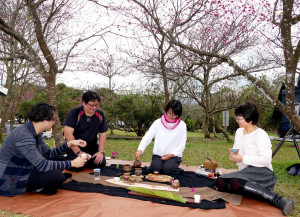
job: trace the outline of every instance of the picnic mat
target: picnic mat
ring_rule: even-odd
[[[64,184],[62,188],[66,190],[70,190],[84,192],[90,192],[107,194],[112,196],[116,196],[143,200],[155,202],[169,205],[189,207],[195,208],[210,209],[220,209],[226,207],[224,200],[217,199],[216,201],[212,201],[202,200],[200,204],[194,203],[181,203],[176,201],[166,200],[145,196],[141,196],[132,194],[128,194],[129,190],[127,188],[109,185],[104,181],[110,177],[111,178],[117,176],[118,170],[115,164],[111,166],[107,167],[101,171],[101,177],[103,177],[98,184],[95,184],[93,174],[85,173],[88,175],[79,175],[74,177],[72,181]],[[183,187],[199,187],[214,186],[215,181],[204,177],[197,177],[195,172],[183,171],[173,176],[180,181],[180,186]],[[146,168],[142,167],[143,175],[147,174]],[[148,182],[153,184],[159,185],[163,185],[162,183]],[[132,173],[134,173],[134,167]],[[167,186],[167,184],[163,184]]]
[[[242,196],[241,195],[225,193],[226,192],[220,192],[207,187],[197,187],[202,183],[210,183],[208,182],[214,183],[214,180],[209,180],[204,177],[197,177],[194,172],[184,172],[179,179],[183,179],[194,180],[190,178],[192,177],[196,180],[194,184],[190,183],[191,187],[180,187],[178,192],[172,192],[179,195],[187,199],[191,198],[193,202],[193,198],[194,194],[201,194],[201,200],[213,201],[218,199],[222,199],[234,205],[240,205],[242,200]],[[88,173],[81,173],[72,177],[72,180],[81,183],[101,184],[101,186],[97,186],[97,192],[102,193],[100,188],[105,188],[105,186],[119,187],[115,185],[106,182],[107,179],[111,179],[112,177],[101,175],[101,179],[96,181],[93,175]],[[78,185],[72,182],[64,185],[64,189],[71,190],[76,190],[79,188],[81,189],[78,191],[84,191],[87,186],[83,187],[84,186],[80,184]],[[145,184],[156,185],[160,186],[164,185],[165,187],[170,185],[148,181],[144,181],[141,183]],[[211,208],[226,208],[219,205],[223,204],[212,203],[215,205]],[[207,209],[211,206],[205,207],[207,202],[203,202],[202,206],[197,207]],[[106,169],[106,173],[109,173],[109,170],[114,169],[116,165],[112,165],[108,170]],[[118,195],[121,196],[127,196],[126,194],[124,195]],[[184,184],[187,185],[187,182]],[[176,177],[179,178],[179,176]]]
[[[88,193],[58,189],[57,194],[49,196],[50,195],[27,193],[23,195],[12,197],[6,197],[0,196],[0,209],[18,213],[27,214],[33,216],[49,216],[53,217],[76,216],[83,216],[92,217],[96,216],[107,217],[121,217],[125,216],[136,217],[154,217],[158,216],[171,217],[214,217],[218,216],[227,217],[240,217],[238,216],[249,217],[258,216],[262,217],[283,216],[282,211],[266,203],[259,201],[246,198],[243,198],[241,206],[237,206],[227,203],[226,204],[226,209],[212,209],[208,210],[200,209],[195,209],[187,207],[173,206],[167,206],[163,204],[129,198],[119,197],[96,193]],[[116,160],[110,160],[107,164],[114,163],[123,164],[128,163],[128,161]],[[185,170],[196,171],[196,167],[180,165]],[[82,173],[90,173],[92,170],[85,169]],[[72,172],[74,176],[79,173]],[[226,171],[222,169],[222,172]]]

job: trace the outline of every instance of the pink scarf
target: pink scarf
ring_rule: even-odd
[[[165,113],[163,116],[162,114],[161,121],[162,123],[165,128],[171,130],[176,128],[179,124],[181,120],[180,118],[175,118],[174,120],[170,121]]]

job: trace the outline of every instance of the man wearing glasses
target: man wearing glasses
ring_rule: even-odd
[[[90,155],[88,160],[85,166],[92,168],[104,168],[106,162],[104,153],[106,140],[106,132],[108,129],[105,117],[103,112],[99,109],[100,97],[96,92],[92,91],[88,91],[83,94],[82,99],[82,106],[77,107],[72,109],[67,116],[64,123],[64,135],[67,141],[77,139],[81,139],[87,142],[86,147],[82,148],[76,147],[72,147],[72,151],[67,152],[67,159],[74,159],[79,156],[85,156],[82,154],[86,154]],[[79,171],[84,168],[71,168],[74,170]],[[97,141],[97,136],[99,132],[99,144]]]

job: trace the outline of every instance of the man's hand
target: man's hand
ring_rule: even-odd
[[[79,157],[84,158],[87,160],[89,160],[91,157],[91,155],[87,153],[83,152],[80,152],[78,155]]]
[[[67,142],[68,146],[68,147],[75,146],[85,147],[86,145],[86,141],[79,139],[77,140],[72,140]]]
[[[77,157],[77,158],[71,161],[71,167],[77,167],[78,168],[79,167],[83,167],[87,160],[86,158],[81,157]]]
[[[96,153],[91,157],[94,158],[95,157],[94,163],[97,164],[98,164],[102,163],[104,155],[102,152],[98,152]]]

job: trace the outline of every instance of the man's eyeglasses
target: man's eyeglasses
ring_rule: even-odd
[[[176,115],[172,115],[171,113],[167,113],[167,116],[174,118],[175,118],[179,117]]]
[[[90,107],[91,108],[98,108],[99,106],[99,104],[92,105],[92,104],[87,103]]]

